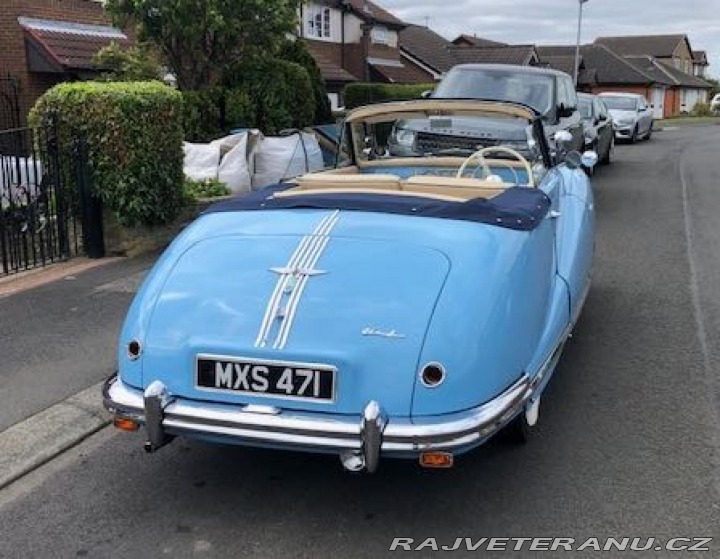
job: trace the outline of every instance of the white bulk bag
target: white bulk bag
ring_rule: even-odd
[[[322,154],[319,144],[314,135],[302,132],[283,137],[259,137],[254,152],[254,173],[252,179],[252,188],[257,190],[266,186],[277,183],[284,179],[290,179],[306,173],[323,169],[324,165]]]
[[[185,175],[189,178],[196,181],[202,181],[210,179],[217,179],[220,160],[220,143],[202,144],[197,144],[184,142],[183,146],[184,150],[184,159],[183,170]]]
[[[229,190],[234,194],[246,193],[251,190],[251,177],[248,165],[247,155],[248,133],[243,133],[227,137],[212,143],[220,143],[221,159],[218,169],[217,177],[219,181],[225,183]]]

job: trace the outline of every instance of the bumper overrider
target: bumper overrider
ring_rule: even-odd
[[[149,453],[157,450],[178,436],[212,439],[232,443],[285,449],[339,454],[344,467],[349,470],[375,472],[380,456],[421,459],[426,454],[438,455],[446,452],[452,465],[452,454],[466,451],[484,442],[524,409],[533,392],[534,383],[525,375],[494,399],[476,408],[447,415],[413,418],[389,418],[378,401],[370,401],[359,417],[335,414],[301,412],[265,406],[247,405],[243,406],[197,401],[173,397],[161,381],[152,382],[144,392],[123,383],[115,374],[103,386],[104,405],[114,416],[116,426],[122,421],[144,426],[148,437],[144,447]]]

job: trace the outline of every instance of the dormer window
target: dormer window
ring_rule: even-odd
[[[331,10],[327,7],[315,5],[311,5],[306,8],[306,37],[316,39],[331,39]]]

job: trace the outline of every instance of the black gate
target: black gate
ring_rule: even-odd
[[[98,257],[103,255],[102,238],[98,247],[96,242],[84,240],[90,232],[102,231],[101,216],[97,203],[91,194],[85,145],[77,141],[74,149],[60,150],[56,128],[51,126],[42,129],[20,128],[0,132],[0,256],[1,260],[0,275],[7,275],[86,253],[90,247],[91,256]],[[83,227],[83,217],[88,225]]]
[[[20,120],[19,94],[19,83],[17,79],[11,76],[0,76],[0,131],[19,128],[21,123]]]

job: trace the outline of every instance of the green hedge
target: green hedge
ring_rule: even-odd
[[[331,106],[327,93],[327,90],[319,68],[315,60],[309,51],[305,42],[301,40],[287,40],[280,50],[280,57],[284,60],[296,63],[300,65],[307,71],[310,78],[313,91],[313,97],[315,104],[315,113],[314,124],[324,124],[333,122]]]
[[[373,103],[392,100],[396,100],[415,99],[420,98],[423,92],[434,89],[436,84],[432,83],[408,85],[398,84],[366,83],[353,83],[346,86],[343,93],[345,107],[349,109],[363,105]]]
[[[267,59],[241,65],[228,74],[225,85],[201,91],[183,91],[184,105],[183,124],[188,141],[206,142],[224,135],[234,128],[259,128],[264,134],[273,135],[287,128],[302,128],[315,124],[316,106],[312,81],[307,70],[299,64],[278,59]]]
[[[182,97],[178,92],[159,82],[77,82],[57,85],[45,93],[37,102],[30,115],[30,125],[41,126],[56,122],[61,153],[71,153],[75,140],[81,138],[87,141],[93,187],[107,209],[111,210],[123,225],[155,225],[169,222],[176,218],[183,206],[183,160]],[[73,184],[74,170],[68,165],[63,171],[66,184]]]

